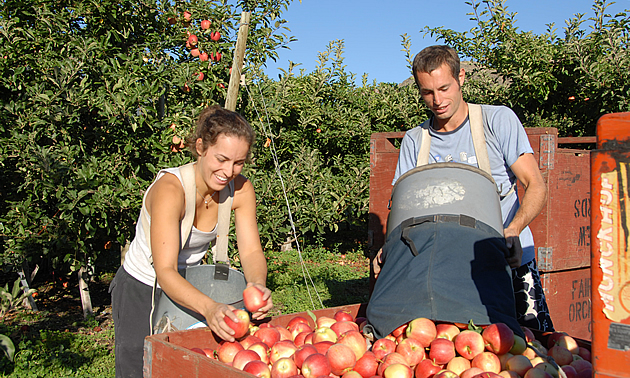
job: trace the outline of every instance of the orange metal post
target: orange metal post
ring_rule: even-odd
[[[630,113],[618,113],[601,116],[597,126],[597,150],[591,152],[591,233],[592,315],[593,322],[592,343],[592,355],[595,377],[630,377],[630,252],[628,248],[630,241],[630,199],[629,195],[630,177]]]

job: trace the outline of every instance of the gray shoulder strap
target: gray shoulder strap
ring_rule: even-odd
[[[469,118],[472,138],[478,165],[480,169],[491,175],[491,171],[484,130],[481,106],[477,104],[472,104],[468,103]]]
[[[220,262],[229,263],[228,254],[227,255],[229,237],[228,237],[230,226],[230,220],[234,191],[234,181],[232,180],[219,194],[219,203],[217,225],[217,232],[215,245],[212,247],[213,259],[215,263]]]
[[[422,128],[422,137],[419,151],[417,159],[416,167],[419,167],[428,164],[429,162],[430,149],[431,139],[428,128]]]

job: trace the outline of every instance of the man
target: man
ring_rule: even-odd
[[[518,324],[544,331],[553,331],[553,325],[549,315],[535,260],[533,237],[528,225],[540,212],[546,200],[546,187],[522,125],[512,110],[503,106],[481,105],[488,154],[492,175],[501,194],[501,209],[506,243],[511,252],[506,259],[512,270],[512,282],[514,290]],[[462,89],[466,72],[461,68],[457,52],[448,46],[430,46],[418,53],[413,62],[413,74],[421,95],[433,116],[421,125],[407,132],[402,142],[394,182],[403,174],[416,166],[423,130],[428,130],[430,141],[429,163],[446,162],[459,162],[477,167],[477,158],[473,144],[468,116],[470,106],[463,100]],[[520,206],[515,188],[516,178],[520,181],[525,189]],[[377,275],[380,267],[374,264],[374,270]],[[382,264],[380,254],[374,261]]]

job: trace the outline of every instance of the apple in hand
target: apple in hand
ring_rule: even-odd
[[[257,311],[266,305],[267,301],[262,299],[264,294],[257,286],[251,285],[245,288],[243,292],[243,299],[245,307],[247,310],[253,313]]]
[[[234,322],[232,319],[227,316],[224,317],[224,320],[228,326],[236,332],[232,336],[237,339],[242,337],[246,335],[248,331],[250,322],[249,314],[245,310],[239,309],[234,309],[233,312],[238,318],[238,322]]]

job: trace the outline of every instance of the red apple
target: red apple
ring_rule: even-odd
[[[362,334],[357,330],[351,330],[344,333],[338,338],[337,343],[339,344],[343,344],[349,347],[355,354],[356,360],[360,359],[367,350],[367,344],[366,340]]]
[[[317,328],[326,327],[330,328],[331,325],[337,321],[333,318],[324,316],[321,316],[317,318],[316,321]]]
[[[246,350],[246,349],[238,352],[234,357],[232,364],[233,367],[240,370],[243,370],[244,366],[251,361],[261,360],[260,356],[255,351],[251,350]]]
[[[190,54],[194,57],[198,57],[200,55],[200,51],[199,49],[195,47],[190,50]]]
[[[477,367],[481,369],[485,372],[492,372],[498,374],[501,370],[501,366],[499,358],[494,353],[486,351],[474,357],[471,363],[471,367]]]
[[[561,366],[565,365],[569,365],[573,360],[573,354],[566,348],[557,343],[555,346],[551,347],[548,351],[548,356],[553,357],[556,363]]]
[[[299,315],[292,318],[291,318],[287,324],[287,329],[292,330],[292,328],[295,324],[299,323],[303,323],[308,325],[310,326],[309,320],[302,316],[299,316]]]
[[[211,35],[211,39],[214,41],[218,41],[221,37],[221,36],[220,32],[212,32]]]
[[[449,340],[453,341],[456,336],[460,333],[460,329],[456,326],[454,324],[446,323],[436,324],[436,338],[445,338]]]
[[[242,345],[238,341],[231,342],[223,341],[219,346],[217,353],[218,360],[224,363],[232,363],[235,355],[240,351],[244,349]]]
[[[505,323],[493,323],[486,327],[482,332],[483,339],[486,343],[486,349],[498,355],[504,354],[510,351],[514,344],[514,333]]]
[[[188,11],[185,11],[183,14],[184,20],[188,22],[192,19],[191,18],[192,14]]]
[[[297,348],[291,340],[281,340],[272,345],[269,351],[270,361],[271,365],[281,358],[291,358],[297,349]]]
[[[337,321],[354,321],[354,319],[350,312],[349,311],[339,310],[333,316],[333,318]]]
[[[513,371],[506,370],[502,370],[498,375],[504,378],[523,378],[515,372]]]
[[[537,369],[543,370],[549,373],[552,377],[557,378],[559,377],[559,371],[552,364],[548,362],[544,362],[535,366],[534,369],[530,369],[532,370]]]
[[[313,332],[311,331],[303,331],[305,332],[301,332],[295,336],[294,340],[295,345],[299,347],[300,346],[305,344],[312,344],[312,340],[308,343],[306,341],[307,338],[310,334],[311,340]]]
[[[316,378],[320,376],[326,376],[330,374],[332,370],[330,362],[327,356],[317,353],[315,353],[308,356],[303,362],[301,370],[302,374],[305,378]]]
[[[310,355],[318,353],[317,349],[312,345],[310,344],[305,344],[301,346],[295,351],[295,352],[293,356],[294,361],[298,367],[299,368],[301,369],[304,361]]]
[[[437,332],[436,327],[433,321],[429,319],[425,318],[417,318],[409,322],[405,332],[407,337],[412,337],[418,340],[422,343],[423,347],[429,347],[430,343],[436,338]]]
[[[383,375],[384,378],[413,378],[413,370],[408,366],[404,364],[395,363],[390,365],[384,370]]]
[[[454,339],[454,343],[457,353],[468,360],[472,360],[476,356],[481,353],[485,350],[485,344],[482,336],[480,333],[470,330],[465,330],[460,332]]]
[[[250,346],[254,344],[262,341],[257,337],[253,335],[249,335],[239,341],[244,348],[245,349],[249,349]]]
[[[508,352],[508,353],[502,355],[496,356],[499,358],[502,370],[505,370],[507,365],[507,361],[514,356],[514,355]]]
[[[238,322],[235,322],[230,318],[226,316],[223,318],[227,325],[235,331],[233,337],[237,339],[242,337],[246,335],[250,324],[250,320],[249,315],[245,310],[239,309],[234,309],[233,312],[236,316],[238,318]]]
[[[203,52],[199,54],[199,57],[200,61],[208,61],[209,58],[207,53],[205,52]]]
[[[525,339],[528,344],[530,342],[536,339],[531,329],[527,328],[528,327],[521,326],[521,328],[525,335]]]
[[[259,356],[262,361],[268,364],[270,363],[269,350],[270,349],[266,344],[261,341],[253,344],[248,347],[247,349],[256,352]]]
[[[211,21],[207,20],[202,20],[200,24],[202,29],[205,30],[209,29],[210,25],[211,25]]]
[[[491,372],[482,372],[482,373],[475,375],[474,378],[500,378],[503,377],[499,374]]]
[[[405,357],[400,354],[396,352],[394,352],[387,355],[378,367],[377,370],[377,374],[382,376],[384,371],[389,365],[394,364],[402,364],[406,365],[407,363]]]
[[[206,353],[200,348],[194,347],[189,349],[192,351],[198,353],[202,355],[206,355]]]
[[[360,373],[356,372],[358,371],[351,370],[351,371],[345,373],[341,378],[363,378]],[[326,376],[323,377],[326,378]]]
[[[356,331],[360,331],[358,326],[355,322],[351,321],[337,321],[331,325],[330,328],[331,329],[336,333],[338,337],[342,335],[344,333],[352,330]]]
[[[313,343],[312,345],[317,349],[318,353],[323,354],[325,355],[330,347],[333,345],[334,345],[334,343],[330,341],[320,341],[322,342]]]
[[[326,353],[327,358],[330,363],[332,373],[339,376],[343,375],[346,372],[352,370],[355,364],[357,359],[354,351],[347,346],[343,344],[333,344]]]
[[[469,360],[465,358],[460,356],[456,356],[449,361],[446,366],[446,369],[453,372],[458,375],[459,375],[463,372],[471,368],[471,364]]]
[[[245,307],[247,310],[253,313],[257,311],[266,305],[267,301],[263,300],[264,293],[257,287],[251,284],[251,286],[247,286],[244,290],[242,294]]]
[[[278,330],[274,327],[260,327],[253,335],[257,337],[265,344],[270,347],[278,341],[279,341],[281,336]]]
[[[564,332],[553,332],[547,336],[547,343],[546,347],[549,348],[553,347],[556,343],[559,338],[564,335],[568,335]]]
[[[377,360],[382,361],[386,355],[395,351],[397,347],[396,343],[390,339],[382,338],[375,341],[372,346],[372,352],[376,355]]]
[[[425,351],[420,341],[419,341],[411,337],[403,340],[396,346],[396,352],[404,356],[406,360],[408,365],[413,368],[425,358]]]
[[[591,360],[591,353],[588,349],[583,347],[579,347],[578,350],[578,355],[584,359],[585,360],[590,362]]]
[[[460,374],[460,378],[471,378],[481,373],[483,373],[483,370],[477,367],[472,367],[464,371]]]
[[[323,326],[318,328],[313,332],[313,344],[323,341],[330,341],[334,343],[337,341],[337,334],[331,329],[327,327]]]
[[[433,361],[429,359],[425,359],[418,364],[415,369],[415,378],[431,378],[437,373],[442,370],[442,366],[437,364]]]
[[[573,367],[578,373],[584,370],[592,370],[592,366],[591,362],[584,360],[575,360],[569,364]]]
[[[376,357],[374,353],[370,351],[366,351],[362,357],[357,361],[354,367],[354,371],[358,372],[363,378],[368,378],[376,375],[379,362]]]
[[[188,37],[187,41],[190,46],[196,46],[198,43],[198,37],[196,35],[192,34]]]
[[[449,370],[445,369],[442,370],[434,375],[434,378],[459,378],[459,376],[455,373]]]
[[[408,325],[408,323],[406,323],[399,326],[391,332],[391,335],[395,338],[402,334],[406,332],[406,329]]]
[[[308,323],[303,323],[299,322],[301,323],[296,323],[292,326],[291,327],[287,327],[292,336],[292,339],[295,340],[295,338],[299,333],[306,332],[312,332],[312,329]]]
[[[544,370],[540,369],[529,369],[523,378],[553,378],[553,376]]]
[[[281,358],[274,363],[271,368],[271,378],[288,378],[294,375],[298,375],[298,369],[294,361],[290,358],[284,357],[286,358]]]
[[[565,366],[561,366],[561,368],[565,374],[567,378],[577,378],[578,376],[578,374],[574,367],[570,365],[563,365]]]
[[[280,334],[280,340],[288,340],[292,341],[293,339],[291,332],[288,329],[281,326],[276,326],[275,328],[277,329]]]
[[[429,358],[433,360],[438,364],[447,364],[455,355],[455,350],[454,343],[447,339],[437,338],[432,341],[430,345],[429,354]]]
[[[574,354],[578,354],[579,352],[579,347],[576,340],[572,337],[567,335],[561,335],[556,342],[556,346],[557,345],[561,346],[567,349],[572,353]]]
[[[243,371],[251,374],[259,378],[271,378],[271,372],[269,367],[265,362],[259,361],[253,360],[255,361],[251,361],[244,366]]]
[[[526,356],[520,355],[513,355],[506,363],[505,370],[515,371],[520,377],[524,377],[525,373],[533,367],[530,360]]]

